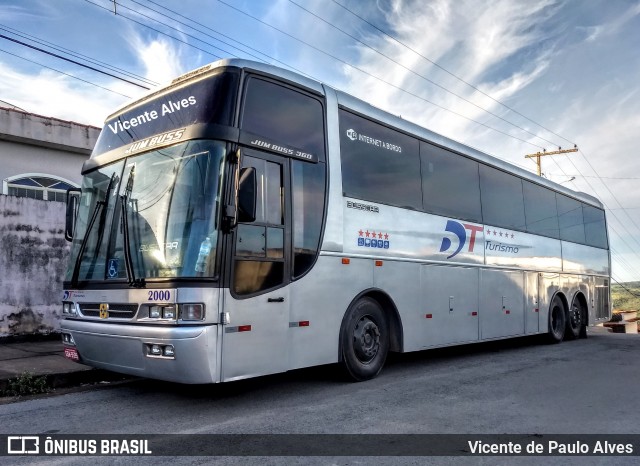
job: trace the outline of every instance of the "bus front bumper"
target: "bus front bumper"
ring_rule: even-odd
[[[64,342],[65,350],[75,347],[81,363],[94,367],[136,376],[190,384],[218,382],[217,345],[217,325],[185,326],[164,327],[106,323],[76,320],[62,320],[61,325],[62,334],[71,334],[72,340]]]

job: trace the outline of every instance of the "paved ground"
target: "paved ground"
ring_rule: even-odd
[[[25,372],[40,375],[61,374],[89,370],[89,367],[76,363],[65,358],[63,352],[63,346],[60,338],[48,341],[28,341],[13,343],[0,343],[0,380],[6,380],[20,375]]]
[[[9,342],[0,340],[0,396],[9,388],[9,383],[26,374],[36,377],[47,376],[47,386],[54,389],[91,383],[104,379],[111,380],[122,379],[119,375],[105,371],[95,369],[72,361],[64,357],[63,346],[60,336],[50,339],[31,341],[30,340]],[[1,403],[15,400],[0,397]]]

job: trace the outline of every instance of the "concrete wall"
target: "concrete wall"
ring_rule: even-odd
[[[70,248],[64,237],[65,204],[58,202],[49,202],[11,196],[0,195],[0,336],[40,333],[48,333],[58,330],[61,313],[62,286]]]

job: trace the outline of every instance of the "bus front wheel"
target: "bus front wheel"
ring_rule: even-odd
[[[557,295],[552,302],[549,311],[549,331],[548,335],[550,343],[560,343],[563,339],[565,333],[566,323],[566,315],[564,305],[561,299]]]
[[[378,302],[368,297],[364,297],[355,302],[346,313],[341,330],[341,360],[343,367],[350,378],[356,381],[363,381],[371,379],[378,375],[384,365],[389,349],[389,325],[382,309]]]

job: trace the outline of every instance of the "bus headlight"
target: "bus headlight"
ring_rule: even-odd
[[[70,316],[75,316],[77,313],[75,307],[75,305],[71,302],[63,302],[63,309],[62,311],[63,315]]]
[[[176,309],[174,305],[166,306],[157,305],[153,305],[148,308],[148,317],[152,319],[172,320],[176,320]]]
[[[160,318],[162,310],[162,307],[160,306],[151,306],[149,309],[149,318],[156,318],[154,319]]]
[[[174,307],[163,307],[162,309],[162,313],[163,319],[175,319],[176,315]]]
[[[203,320],[205,315],[204,304],[196,303],[198,304],[180,304],[180,319],[184,321],[199,321]]]

